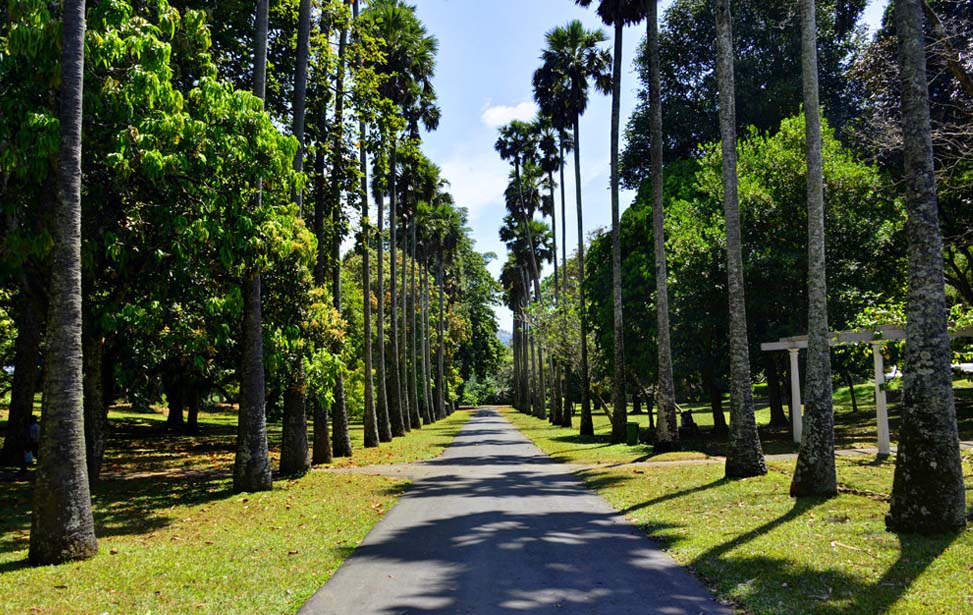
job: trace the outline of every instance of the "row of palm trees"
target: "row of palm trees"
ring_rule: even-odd
[[[942,256],[933,169],[923,37],[921,0],[895,0],[903,89],[903,123],[908,183],[910,280],[907,337],[904,418],[888,526],[901,531],[941,531],[963,526],[965,506],[956,421],[950,373]],[[557,134],[557,165],[563,169],[565,150],[574,147],[577,191],[579,276],[584,280],[584,253],[580,184],[578,119],[586,107],[590,83],[612,96],[611,136],[612,272],[613,281],[614,371],[612,382],[612,442],[624,441],[626,413],[619,223],[619,110],[623,27],[646,19],[653,220],[658,336],[658,381],[655,388],[658,408],[657,451],[679,447],[669,331],[663,200],[663,137],[657,0],[599,0],[596,7],[599,17],[614,30],[614,55],[598,47],[607,38],[600,30],[586,31],[578,21],[548,32],[542,65],[534,75],[535,96],[542,116],[532,129],[534,135],[546,124]],[[791,489],[793,497],[832,496],[838,492],[834,459],[834,425],[827,302],[823,184],[818,85],[816,1],[801,0],[802,61],[807,157],[809,332],[805,427]],[[725,472],[729,478],[745,478],[767,473],[755,418],[749,354],[736,163],[736,127],[733,38],[730,0],[714,0],[717,29],[716,51],[727,251],[731,416]],[[525,196],[523,177],[534,156],[528,128],[516,122],[502,128],[496,147],[502,158],[513,161],[516,194],[507,194],[508,209],[518,214],[508,219],[501,236],[507,238],[511,254],[504,280],[515,319],[516,402],[543,419],[546,395],[543,350],[532,338],[525,313],[527,303],[541,301],[537,258],[545,256],[546,237],[532,238],[534,210]],[[583,288],[581,284],[581,435],[591,435],[587,337]],[[547,178],[552,187],[550,209],[536,208],[553,219],[553,178]],[[552,386],[552,399],[560,398],[559,386]],[[575,0],[586,8],[593,0]],[[551,409],[564,406],[558,399]]]
[[[399,0],[375,0],[360,14],[358,1],[350,2],[355,21],[344,21],[339,33],[333,97],[317,92],[314,207],[312,224],[319,243],[313,280],[318,287],[329,287],[335,310],[342,311],[340,247],[346,222],[344,206],[358,203],[362,215],[358,247],[361,255],[364,320],[365,446],[376,446],[447,415],[450,408],[446,364],[446,289],[458,272],[450,264],[468,233],[462,211],[455,206],[436,167],[419,152],[419,128],[435,129],[439,116],[433,82],[437,44],[415,15],[415,8]],[[47,348],[59,349],[46,357],[44,389],[44,432],[34,493],[29,560],[38,565],[91,557],[97,550],[85,460],[81,349],[80,223],[81,92],[84,63],[84,0],[67,0],[63,12],[61,135],[58,204]],[[272,489],[272,469],[268,453],[263,342],[261,276],[256,268],[242,279],[244,311],[242,329],[238,436],[232,483],[236,492]],[[314,463],[352,454],[343,384],[339,369],[329,409],[321,399],[305,399],[305,343],[294,358],[285,395],[280,474],[301,475]],[[303,170],[307,148],[305,124],[312,11],[310,0],[302,0],[299,6],[292,131],[299,144],[293,167]],[[268,0],[256,0],[252,93],[263,101],[267,83]],[[382,51],[369,57],[349,57],[349,38],[368,35]],[[358,164],[347,164],[349,145],[344,126],[350,113],[358,119]],[[368,177],[368,143],[372,146],[372,191],[379,217],[375,235],[370,232]],[[372,328],[370,248],[377,249],[377,327]],[[349,98],[346,75],[379,84],[371,98],[364,84],[355,82],[355,98]],[[311,403],[315,437],[309,444],[305,403]],[[388,258],[385,254],[385,198],[389,200]],[[304,217],[304,190],[294,186],[294,199]],[[330,40],[330,15],[322,9],[322,30]],[[328,99],[333,100],[333,122],[327,121]],[[373,359],[377,362],[378,382],[372,380]],[[387,314],[384,306],[386,292],[392,302]],[[372,334],[377,342],[377,355],[372,355]],[[388,284],[383,270],[390,263]]]

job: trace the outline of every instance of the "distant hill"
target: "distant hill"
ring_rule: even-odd
[[[498,336],[502,343],[508,346],[511,345],[512,339],[512,332],[502,329],[498,331]]]

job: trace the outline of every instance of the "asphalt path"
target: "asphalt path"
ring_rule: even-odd
[[[412,478],[415,482],[332,577],[300,610],[298,615],[389,614],[491,614],[502,613],[731,615],[733,610],[716,602],[709,590],[579,480],[565,467],[544,454],[494,409],[478,409],[445,453],[435,460],[400,467],[390,473]]]

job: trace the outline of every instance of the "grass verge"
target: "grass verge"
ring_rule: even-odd
[[[693,569],[718,595],[757,615],[968,615],[973,609],[973,530],[942,537],[898,536],[885,531],[884,522],[894,465],[869,458],[837,458],[837,470],[843,493],[833,499],[796,501],[788,495],[793,461],[771,461],[768,476],[744,480],[725,481],[721,464],[598,468],[581,473],[583,479],[662,546],[680,563]],[[609,459],[623,456],[611,446],[564,442],[576,434],[510,410],[503,413],[542,449],[563,460]],[[973,458],[968,453],[964,460],[968,502],[973,498]]]
[[[112,429],[104,466],[104,478],[94,490],[93,505],[100,550],[96,559],[53,567],[32,568],[26,565],[32,482],[0,481],[0,613],[34,614],[109,613],[292,613],[329,578],[408,485],[406,481],[354,474],[313,471],[299,480],[275,480],[271,493],[233,495],[230,477],[236,438],[236,412],[229,406],[200,413],[199,434],[190,436],[166,430],[164,413],[119,406],[110,411]],[[408,462],[438,457],[469,418],[470,412],[463,411],[374,449],[364,449],[362,424],[351,423],[354,457],[336,460],[336,466]],[[280,426],[271,424],[268,429],[274,467],[279,456]]]

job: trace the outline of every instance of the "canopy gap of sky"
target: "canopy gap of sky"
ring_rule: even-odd
[[[437,131],[424,136],[424,150],[441,168],[457,204],[467,208],[478,251],[498,254],[489,269],[498,276],[507,251],[497,235],[505,212],[503,194],[511,167],[493,151],[498,127],[514,119],[530,120],[535,114],[531,80],[545,42],[546,31],[577,18],[589,29],[604,28],[610,39],[611,30],[603,26],[593,10],[579,8],[570,0],[417,0],[417,14],[440,43],[435,82],[443,117]],[[609,161],[610,157],[610,98],[594,93],[580,125],[584,229],[587,234],[610,225]],[[633,61],[646,30],[644,24],[624,30],[621,114],[623,125],[634,109],[639,84]],[[576,244],[577,228],[575,215],[573,170],[565,174],[568,198],[566,226],[569,254]],[[877,29],[888,0],[870,0],[864,18],[871,31]],[[503,307],[497,309],[501,329],[512,329],[512,314]],[[621,202],[623,210],[634,200],[634,192],[622,191]],[[659,10],[662,16],[673,0],[662,0]],[[559,244],[562,220],[557,219]]]

